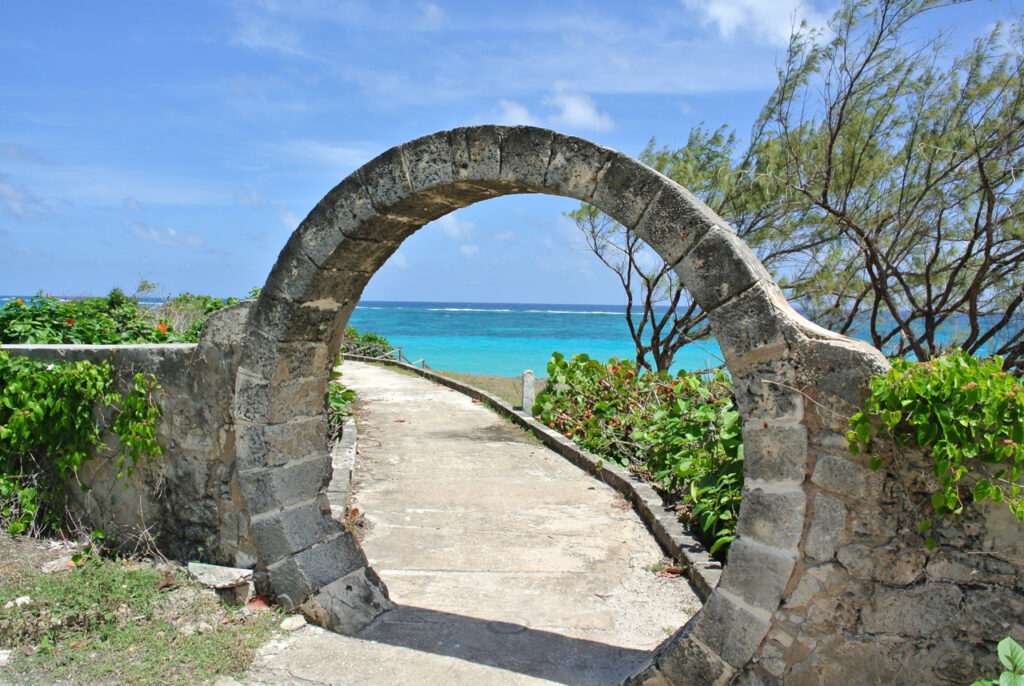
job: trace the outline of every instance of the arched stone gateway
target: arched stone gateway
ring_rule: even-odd
[[[888,367],[875,349],[813,325],[793,311],[764,267],[721,219],[678,184],[627,156],[584,140],[537,128],[481,126],[436,133],[393,148],[356,171],[326,195],[291,236],[246,320],[233,402],[235,467],[250,534],[236,537],[278,599],[334,630],[354,633],[390,606],[386,591],[353,538],[331,519],[324,492],[331,470],[324,442],[326,385],[344,327],[366,283],[406,238],[425,224],[456,209],[491,197],[520,193],[558,194],[591,203],[635,231],[673,266],[710,321],[733,378],[744,427],[746,485],[736,539],[722,580],[698,615],[654,652],[649,665],[630,684],[708,684],[729,682],[882,683],[943,675],[940,655],[971,656],[970,648],[945,628],[966,606],[992,604],[995,597],[969,597],[962,561],[952,555],[935,573],[903,514],[908,500],[846,451],[846,419],[866,395],[868,377]],[[1008,587],[1011,600],[1020,600],[1020,570],[1010,562],[986,567],[985,580]]]

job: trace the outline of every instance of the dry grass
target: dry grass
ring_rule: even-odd
[[[520,376],[513,377],[473,374],[440,370],[430,370],[447,377],[468,384],[497,396],[503,399],[514,407],[519,407],[522,403],[522,381]],[[546,379],[540,378],[535,380],[535,391],[539,393],[544,386]]]

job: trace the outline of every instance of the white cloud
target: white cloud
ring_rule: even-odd
[[[140,223],[125,221],[125,225],[138,237],[145,241],[168,247],[197,247],[203,245],[204,241],[200,236],[193,234],[182,234],[171,228],[160,230]]]
[[[476,256],[479,252],[478,246],[474,245],[470,245],[466,244],[459,247],[459,251],[462,256],[468,259]]]
[[[243,206],[263,206],[267,204],[267,199],[263,194],[256,190],[245,191],[239,188],[236,192],[235,197],[236,203]]]
[[[122,207],[128,210],[133,211],[141,211],[143,208],[139,201],[132,196],[128,196],[122,200]]]
[[[538,126],[542,123],[530,113],[527,107],[511,100],[501,99],[498,103],[500,109],[500,113],[497,117],[496,122],[503,125],[521,125]]]
[[[419,5],[421,13],[419,23],[419,28],[432,30],[440,28],[445,25],[447,18],[445,11],[437,5],[431,2],[424,2]]]
[[[498,241],[511,241],[516,239],[516,233],[511,230],[507,230],[501,232],[491,233],[489,236],[490,239]]]
[[[554,91],[544,98],[544,104],[557,109],[557,113],[549,117],[549,121],[556,126],[563,126],[575,129],[585,129],[599,131],[607,131],[614,128],[614,123],[610,115],[598,111],[595,101],[589,96],[583,93],[570,91],[566,83],[556,83]]]
[[[461,220],[454,214],[448,214],[432,223],[437,225],[445,235],[454,240],[469,240],[475,235],[475,224],[471,221]]]
[[[41,199],[24,186],[15,186],[5,181],[0,181],[0,206],[8,213],[18,219],[25,220],[40,219],[55,216],[53,210]]]
[[[409,265],[406,256],[400,252],[395,252],[388,260],[385,265],[387,267],[392,267],[398,269],[407,269]]]
[[[353,168],[360,166],[371,158],[371,154],[367,150],[360,147],[337,145],[308,139],[286,141],[280,144],[273,144],[268,147],[272,152],[283,157],[287,157],[299,162],[320,164],[335,167]]]
[[[28,147],[16,144],[0,144],[0,157],[15,161],[48,166],[56,164],[51,160],[44,158]]]
[[[826,25],[827,17],[800,0],[682,0],[685,7],[697,13],[703,25],[716,27],[720,35],[729,41],[744,36],[750,36],[763,44],[781,46],[787,45],[792,31],[804,19],[811,25],[819,27]]]
[[[292,231],[296,229],[301,221],[298,215],[290,211],[281,209],[278,214],[278,217],[282,225],[289,230]]]

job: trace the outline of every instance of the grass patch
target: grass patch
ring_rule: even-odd
[[[519,407],[522,402],[522,379],[520,375],[511,377],[475,374],[438,370],[430,370],[447,377],[468,384],[497,396],[501,398],[514,407]],[[535,388],[538,392],[545,387],[546,378],[537,378],[535,382]]]
[[[37,540],[0,536],[0,590],[0,648],[12,650],[4,670],[19,683],[50,683],[67,679],[76,684],[201,684],[220,675],[239,676],[248,668],[257,649],[271,637],[281,618],[279,611],[223,607],[215,593],[189,580],[180,566],[142,561],[88,557],[78,566],[58,565],[58,571],[43,573],[42,565],[69,553],[66,549]]]

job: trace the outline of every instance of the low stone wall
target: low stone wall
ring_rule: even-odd
[[[75,483],[68,484],[68,493],[78,518],[117,536],[126,546],[132,547],[138,539],[151,535],[163,554],[182,560],[199,560],[250,568],[254,565],[248,526],[236,475],[231,410],[235,370],[238,364],[238,332],[250,306],[246,303],[214,313],[208,321],[199,344],[141,345],[4,345],[5,352],[45,361],[109,361],[124,388],[136,373],[154,374],[162,389],[156,395],[164,413],[156,434],[166,451],[162,457],[141,459],[128,483],[116,479],[116,437],[109,435],[104,438],[111,449],[84,464]]]

